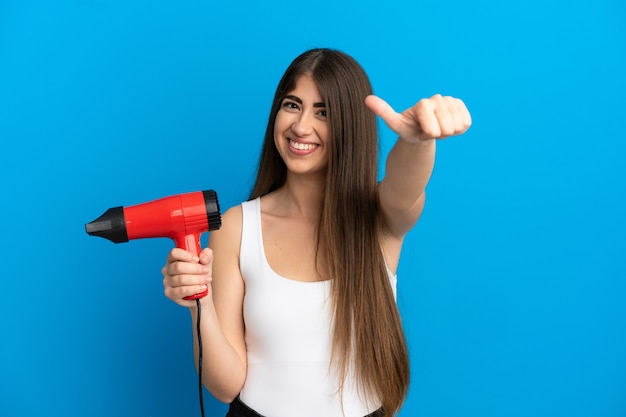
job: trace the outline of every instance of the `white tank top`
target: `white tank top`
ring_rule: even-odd
[[[300,282],[280,276],[272,270],[267,261],[264,250],[261,223],[260,199],[242,203],[243,223],[240,256],[240,266],[245,285],[245,292],[243,308],[248,367],[246,380],[240,395],[241,400],[260,414],[269,417],[362,417],[380,408],[380,402],[376,401],[368,403],[364,396],[360,395],[352,380],[347,380],[344,388],[342,405],[338,389],[339,379],[330,364],[330,357],[332,337],[332,317],[330,301],[330,281],[310,282]],[[395,295],[396,277],[390,273],[391,284]]]

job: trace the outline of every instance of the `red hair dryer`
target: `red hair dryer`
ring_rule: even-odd
[[[207,190],[171,196],[134,206],[109,208],[102,216],[84,226],[88,235],[103,237],[115,243],[120,243],[135,239],[159,237],[167,237],[173,239],[177,247],[199,255],[201,250],[200,235],[205,232],[219,229],[221,225],[221,218],[219,205],[216,192],[212,190]],[[204,297],[208,294],[208,289],[203,292],[192,296],[185,297],[188,301]]]

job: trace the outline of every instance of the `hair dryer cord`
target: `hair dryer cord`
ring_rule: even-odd
[[[198,345],[198,382],[199,396],[201,415],[203,417],[205,417],[203,398],[202,370],[202,364],[203,350],[201,334],[201,327],[200,323],[201,317],[201,313],[200,298],[196,298],[197,312],[197,319],[196,326]]]

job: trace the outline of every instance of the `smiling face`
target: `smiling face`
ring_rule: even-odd
[[[274,124],[274,141],[276,148],[284,161],[290,173],[299,174],[314,174],[325,173],[328,163],[328,135],[327,108],[312,77],[305,74],[298,78],[294,89],[286,94],[282,100]]]

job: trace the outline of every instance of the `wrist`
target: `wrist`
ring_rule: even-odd
[[[421,138],[412,138],[408,139],[403,137],[399,137],[397,141],[403,144],[408,145],[414,148],[429,148],[435,146],[436,142],[436,138],[419,139]]]

